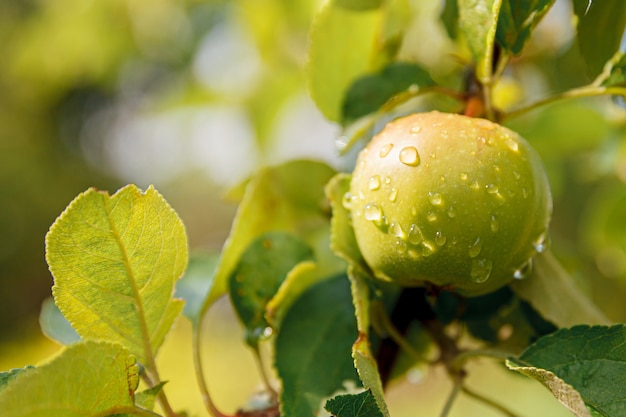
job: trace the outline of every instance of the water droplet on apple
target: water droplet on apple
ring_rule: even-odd
[[[370,190],[374,191],[379,189],[381,185],[380,177],[377,175],[373,175],[375,176],[370,177],[368,182],[368,186]]]
[[[468,248],[468,253],[471,258],[476,258],[480,253],[482,249],[482,241],[480,237],[477,237],[473,244]]]
[[[400,151],[399,158],[402,163],[408,166],[417,167],[420,163],[420,159],[419,154],[416,148],[412,146],[407,146]]]
[[[389,154],[393,147],[394,146],[393,143],[388,143],[381,148],[379,154],[380,158],[384,158],[385,157]]]
[[[375,203],[369,203],[367,204],[366,204],[363,210],[363,214],[365,219],[371,221],[379,221],[382,219],[383,215],[381,208]]]
[[[428,195],[429,200],[432,205],[439,206],[443,203],[442,195],[436,192],[429,192]]]

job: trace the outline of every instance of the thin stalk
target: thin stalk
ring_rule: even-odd
[[[227,414],[222,413],[215,405],[208,391],[208,386],[204,374],[202,360],[201,349],[200,330],[202,326],[204,315],[201,315],[197,322],[193,327],[192,332],[193,355],[194,369],[196,376],[198,385],[201,395],[205,407],[213,417],[234,417]]]
[[[422,361],[424,358],[412,347],[408,341],[397,329],[390,319],[386,312],[383,308],[381,303],[375,303],[373,306],[374,311],[379,319],[383,329],[396,344],[416,362]]]
[[[458,378],[454,378],[454,382],[453,387],[440,414],[440,417],[447,417],[449,414],[455,401],[458,397],[458,395],[461,391],[463,387],[462,382],[460,377],[456,377]]]
[[[626,97],[626,87],[620,87],[616,86],[608,87],[589,85],[569,90],[557,95],[545,98],[526,106],[502,115],[501,120],[517,117],[545,105],[567,99],[608,95],[617,95]]]
[[[465,364],[470,360],[474,358],[483,358],[500,359],[504,360],[509,358],[512,355],[501,351],[493,350],[489,350],[477,349],[475,350],[470,350],[459,353],[454,359],[451,365],[454,369],[462,369]]]
[[[475,392],[464,386],[461,388],[462,392],[476,400],[499,411],[508,417],[521,417],[515,413],[504,406],[482,395]]]
[[[278,394],[272,386],[263,363],[262,357],[260,351],[258,344],[253,350],[255,357],[263,383],[270,396],[272,403],[276,403],[278,398]]]

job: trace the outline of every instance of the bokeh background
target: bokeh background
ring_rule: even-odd
[[[350,166],[350,161],[337,157],[334,141],[341,129],[323,118],[306,93],[303,71],[306,63],[307,33],[319,0],[1,0],[0,5],[0,370],[36,363],[59,349],[39,334],[37,318],[42,300],[49,296],[52,283],[44,258],[44,238],[49,226],[75,196],[91,186],[112,192],[130,182],[143,188],[153,183],[184,220],[193,251],[219,251],[237,206],[227,198],[227,190],[240,183],[258,167],[298,157],[321,159],[339,169]],[[555,198],[556,217],[551,235],[556,253],[613,319],[625,321],[626,255],[626,111],[610,98],[580,100],[548,107],[510,122],[537,148],[547,166]],[[496,93],[497,104],[505,109],[592,81],[579,56],[569,0],[557,0],[522,58],[515,60]],[[422,64],[441,79],[458,74],[468,54],[448,37],[439,19],[442,2],[412,1],[414,13],[399,52],[401,58]],[[233,381],[255,366],[241,342],[241,333],[227,305],[220,305],[209,324],[216,355],[241,355],[242,361],[212,361],[218,380],[229,374],[225,384],[217,384],[215,396],[230,405],[243,403],[259,380]],[[165,374],[187,372],[193,384],[188,329],[183,322],[161,353],[175,356],[165,364]],[[532,407],[551,407],[549,415],[568,415],[543,389],[513,376],[510,398],[529,396],[542,400],[519,406],[533,416]],[[440,377],[435,384],[399,386],[390,392],[399,407],[422,394],[428,398],[446,388]],[[176,393],[181,403],[199,401],[184,383]],[[458,405],[458,415],[490,415],[486,409]],[[500,387],[501,368],[492,367],[487,389]],[[433,415],[442,405],[436,402],[424,415]]]

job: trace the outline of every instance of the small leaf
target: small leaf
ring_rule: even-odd
[[[43,334],[52,340],[64,345],[69,345],[81,340],[78,334],[67,320],[62,314],[56,305],[52,297],[49,297],[43,301],[39,319],[40,326]]]
[[[345,381],[359,381],[350,354],[350,349],[357,336],[356,326],[349,285],[345,274],[315,285],[302,295],[287,313],[276,339],[275,365],[283,387],[280,399],[282,416],[308,416],[316,414],[324,399],[343,387]]]
[[[11,380],[21,373],[28,370],[33,369],[35,369],[35,367],[30,365],[23,368],[18,368],[3,372],[0,372],[0,390],[1,390],[7,386]]]
[[[157,385],[151,388],[146,389],[140,392],[135,393],[135,404],[140,407],[147,410],[153,410],[157,397],[162,390],[164,385],[168,382],[162,382]]]
[[[602,86],[610,87],[617,86],[626,87],[626,53],[619,53],[612,59],[611,59],[608,77],[602,82]]]
[[[358,394],[339,395],[331,399],[326,402],[325,409],[334,416],[339,417],[383,417],[383,415],[379,409],[370,391],[364,391]]]
[[[84,417],[128,413],[135,408],[133,394],[139,382],[138,369],[134,359],[127,350],[119,345],[101,342],[81,342],[69,346],[64,352],[49,363],[39,367],[25,370],[12,379],[7,387],[0,391],[0,409],[3,417]]]
[[[460,20],[460,29],[464,36],[476,63],[476,74],[479,80],[484,83],[491,83],[493,51],[499,12],[502,0],[459,0],[458,4]]]
[[[223,247],[211,290],[204,300],[201,315],[219,298],[227,293],[229,279],[241,256],[245,250],[256,238],[269,231],[283,231],[295,234],[305,240],[314,250],[317,259],[329,259],[321,250],[328,250],[317,245],[321,231],[328,227],[328,210],[323,191],[324,185],[336,172],[327,165],[319,162],[303,160],[295,160],[275,167],[260,169],[246,185],[243,198],[239,206],[228,237]]]
[[[308,87],[312,98],[325,117],[332,121],[341,121],[341,106],[346,92],[353,81],[372,70],[376,49],[378,30],[381,24],[382,16],[381,10],[377,8],[363,11],[355,11],[340,7],[332,1],[327,1],[316,15],[311,28],[306,75]]]
[[[519,1],[503,0],[501,6],[499,15],[496,35],[496,39],[500,46],[514,55],[519,55],[522,51],[526,43],[529,39],[533,30],[543,17],[547,13],[555,0],[535,0]]]
[[[369,337],[370,321],[370,291],[366,280],[370,278],[352,265],[348,269],[351,286],[352,300],[354,304],[359,336],[352,347],[352,356],[360,378],[365,388],[369,390],[373,396],[379,409],[382,413],[384,417],[389,417],[389,411],[385,401],[383,385],[376,360],[371,350],[371,345]]]
[[[197,324],[200,317],[203,304],[212,287],[214,280],[214,276],[218,261],[220,255],[213,253],[198,253],[191,256],[186,272],[181,279],[177,282],[175,296],[184,300],[185,302],[183,313],[192,323]]]
[[[395,95],[412,87],[425,87],[435,85],[427,70],[416,64],[400,62],[395,62],[388,65],[379,73],[362,77],[353,82],[347,92],[343,103],[342,124],[346,125],[361,117],[379,110],[385,103]]]
[[[601,72],[605,64],[618,50],[626,25],[626,3],[622,0],[604,0],[600,1],[580,0],[573,0],[574,12],[578,18],[577,37],[580,51],[584,60],[590,76],[594,77]]]
[[[626,348],[626,329],[625,325],[605,326],[592,326],[581,325],[566,329],[561,329],[553,334],[542,338],[532,345],[517,359],[506,362],[510,368],[528,375],[538,380],[548,387],[558,399],[578,416],[591,415],[589,411],[580,407],[579,397],[594,415],[609,416],[619,416],[626,415]],[[574,390],[579,393],[578,399],[575,394]]]
[[[445,28],[448,35],[451,39],[456,39],[458,35],[459,25],[459,15],[458,4],[457,0],[444,0],[444,7],[440,16],[440,18]]]
[[[162,343],[166,334],[183,307],[183,301],[172,298],[175,282],[182,274],[187,264],[187,244],[185,231],[182,222],[160,194],[151,186],[144,194],[135,186],[131,185],[123,188],[113,195],[91,189],[78,196],[55,222],[46,237],[46,257],[55,281],[53,292],[56,303],[61,311],[83,339],[106,340],[123,344],[143,362],[148,355],[154,355]]]
[[[263,334],[264,329],[269,326],[265,316],[267,303],[273,298],[290,271],[299,263],[313,259],[313,252],[305,242],[293,235],[283,232],[268,232],[259,237],[249,245],[242,255],[230,278],[230,295],[234,308],[247,330],[246,342],[252,347],[256,347]]]
[[[513,282],[511,286],[516,293],[523,299],[527,301],[546,319],[559,327],[569,327],[579,324],[610,324],[610,321],[592,301],[584,291],[580,289],[551,253],[548,251],[535,255],[533,272],[530,276],[520,281]]]

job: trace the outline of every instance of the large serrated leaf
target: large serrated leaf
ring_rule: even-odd
[[[548,11],[554,2],[554,0],[531,0],[519,1],[503,0],[499,14],[496,35],[496,39],[499,45],[514,55],[519,55],[522,51],[526,43],[529,39],[534,28]]]
[[[247,330],[246,341],[251,347],[256,347],[265,329],[269,324],[266,319],[266,308],[268,303],[275,295],[291,270],[299,263],[313,260],[313,253],[310,247],[301,239],[289,233],[273,231],[263,234],[251,243],[242,255],[230,278],[230,295],[234,308]]]
[[[511,286],[520,297],[528,302],[547,320],[560,327],[569,327],[579,324],[610,324],[610,321],[569,275],[549,250],[534,257],[534,272],[530,276],[520,281],[513,282]]]
[[[206,311],[216,300],[227,293],[229,279],[240,257],[253,240],[269,231],[282,231],[293,233],[302,238],[314,249],[316,260],[324,259],[326,264],[333,262],[321,250],[328,251],[327,247],[323,248],[316,243],[320,240],[320,232],[328,228],[328,209],[324,194],[324,185],[335,174],[334,170],[324,163],[305,160],[296,160],[274,167],[261,169],[246,185],[244,195],[232,225],[230,233],[224,245],[211,289],[204,301],[201,314]],[[325,265],[321,273],[334,269],[333,265]]]
[[[276,339],[275,365],[283,387],[280,399],[282,416],[308,416],[316,414],[324,399],[343,388],[346,381],[359,381],[350,354],[350,349],[357,336],[356,324],[348,280],[344,274],[313,286],[298,299],[285,316]]]
[[[484,83],[491,83],[493,52],[496,32],[498,21],[498,16],[502,0],[458,0],[459,16],[459,27],[465,38],[476,64],[476,74],[479,80]]]
[[[573,0],[575,14],[578,18],[577,34],[578,44],[590,76],[594,77],[601,72],[605,64],[618,50],[626,25],[626,3],[622,0]]]
[[[311,29],[306,76],[309,91],[315,103],[327,119],[334,121],[341,121],[341,107],[345,93],[354,80],[372,70],[376,49],[376,43],[378,32],[382,19],[382,11],[378,8],[357,11],[338,6],[332,1],[327,1],[316,15]]]
[[[63,353],[48,364],[35,368],[26,369],[10,380],[6,388],[0,390],[0,409],[3,417],[85,417],[127,413],[131,414],[135,407],[133,398],[133,394],[139,382],[138,367],[129,352],[120,345],[101,342],[83,342],[71,345]]]
[[[364,391],[358,394],[339,395],[331,399],[326,402],[325,409],[334,416],[339,417],[384,417],[380,410],[379,410],[375,400],[370,391]]]
[[[507,365],[512,369],[519,371],[538,380],[548,387],[560,401],[579,416],[598,415],[616,417],[626,415],[626,327],[622,325],[610,326],[590,326],[582,325],[566,329],[561,329],[553,334],[542,338],[528,348],[519,358],[509,361]],[[586,408],[581,408],[580,399],[584,402]]]
[[[175,282],[183,273],[187,264],[187,242],[184,227],[177,215],[158,192],[151,186],[144,194],[134,184],[123,188],[113,195],[91,189],[78,196],[55,222],[46,237],[46,257],[55,281],[52,289],[56,304],[82,338],[118,342],[126,347],[143,362],[157,351],[174,321],[183,308],[183,302],[173,298]]]

